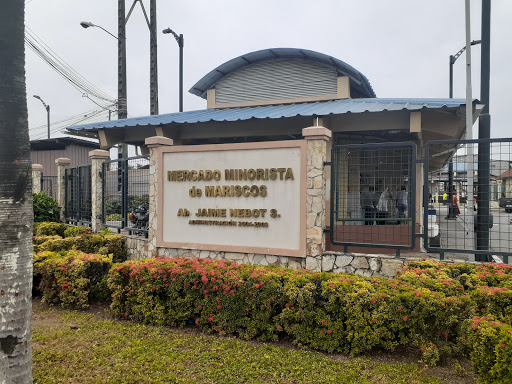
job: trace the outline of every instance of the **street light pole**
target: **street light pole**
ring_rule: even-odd
[[[126,64],[126,39],[125,26],[126,22],[125,17],[125,0],[119,0],[118,3],[119,8],[118,11],[118,36],[116,36],[104,28],[91,22],[82,21],[80,24],[83,28],[95,27],[99,28],[114,38],[118,41],[118,98],[117,102],[118,112],[118,119],[127,119],[127,87]],[[128,157],[128,146],[120,143],[118,147],[118,158],[124,158]],[[109,121],[110,119],[110,109],[109,111]]]
[[[169,28],[162,31],[165,34],[172,34],[177,42],[180,49],[179,54],[179,112],[183,112],[183,53],[184,41],[183,34],[178,35],[174,31]]]
[[[466,46],[464,46],[454,55],[450,55],[449,66],[450,79],[449,80],[449,98],[453,98],[453,66],[456,61],[462,54],[466,50]],[[473,40],[471,43],[472,46],[481,44],[483,42],[480,40]]]
[[[49,140],[50,138],[50,105],[48,105],[43,101],[41,97],[37,95],[33,95],[33,97],[40,100],[47,112],[47,126],[48,134],[47,132],[48,138]]]
[[[453,167],[453,163],[452,159],[450,159],[448,171],[448,180],[449,212],[447,218],[455,219],[456,217],[455,207],[453,203]],[[462,55],[466,49],[466,46],[464,46],[454,55],[450,55],[449,60],[449,98],[453,98],[453,66],[458,58]],[[476,45],[481,44],[481,40],[473,40],[470,45]],[[472,159],[469,161],[473,161]]]

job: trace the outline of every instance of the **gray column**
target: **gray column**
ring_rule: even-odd
[[[325,215],[327,194],[326,189],[326,174],[324,168],[324,164],[327,154],[327,143],[330,139],[332,135],[331,131],[325,127],[315,126],[314,127],[304,128],[302,134],[307,141],[307,159],[306,204],[307,213],[306,228],[306,256],[321,256],[325,250],[325,237],[324,230],[326,226],[326,213]]]
[[[92,207],[91,226],[93,232],[99,232],[102,228],[102,214],[103,192],[101,175],[103,162],[110,159],[110,155],[109,151],[97,149],[89,152],[89,156],[91,160],[91,191],[92,199],[91,203]]]
[[[32,164],[32,192],[35,194],[41,192],[41,180],[43,168],[43,166],[39,164]]]
[[[162,136],[155,136],[146,139],[145,144],[149,150],[150,156],[149,188],[149,226],[148,230],[149,248],[149,255],[153,255],[157,253],[157,248],[156,244],[158,228],[158,214],[157,210],[159,195],[159,191],[158,178],[159,172],[163,172],[163,165],[158,163],[158,148],[164,146],[173,146],[173,140]]]
[[[65,168],[71,164],[71,160],[68,158],[59,158],[54,161],[57,167],[57,200],[58,204],[61,208],[60,218],[63,222],[65,218],[64,216],[65,202]]]

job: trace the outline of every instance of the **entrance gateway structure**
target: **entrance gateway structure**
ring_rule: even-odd
[[[367,78],[353,67],[334,57],[303,49],[277,48],[249,53],[231,60],[214,69],[195,84],[189,92],[206,99],[208,109],[134,118],[69,127],[68,131],[74,135],[98,138],[102,148],[107,149],[118,143],[137,145],[149,156],[149,239],[131,238],[127,242],[137,248],[132,258],[144,258],[156,255],[222,258],[250,263],[288,265],[292,267],[391,275],[401,264],[392,259],[348,255],[340,252],[395,253],[397,249],[418,251],[422,245],[415,235],[424,231],[422,181],[425,172],[442,169],[457,147],[429,154],[436,159],[428,163],[428,171],[420,161],[427,141],[463,139],[465,132],[465,100],[459,99],[378,99]],[[474,102],[472,107],[475,120],[482,106]]]

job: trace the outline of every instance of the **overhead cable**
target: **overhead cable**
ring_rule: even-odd
[[[34,33],[30,28],[26,27],[25,44],[39,57],[58,73],[74,86],[77,90],[81,92],[83,96],[88,98],[96,104],[105,107],[99,103],[107,101],[110,104],[115,104],[116,100],[112,97],[98,88],[88,81],[63,60]],[[98,102],[94,101],[92,98],[98,99]]]

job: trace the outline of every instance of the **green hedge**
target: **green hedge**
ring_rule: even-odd
[[[56,222],[42,222],[38,223],[34,223],[34,236],[56,236],[64,237],[65,230],[68,228],[67,224]]]
[[[274,267],[259,267],[218,260],[157,258],[136,262],[128,262],[112,268],[108,282],[112,293],[112,313],[117,317],[152,324],[174,326],[197,324],[203,331],[234,335],[247,339],[275,340],[282,336],[290,337],[296,344],[330,352],[335,351],[353,355],[377,349],[393,350],[399,345],[417,345],[423,352],[423,361],[430,366],[451,355],[469,354],[471,350],[486,350],[489,354],[487,366],[472,354],[477,373],[489,368],[490,374],[484,378],[492,382],[508,372],[503,353],[512,347],[512,339],[500,336],[499,340],[481,337],[484,322],[480,322],[480,329],[468,328],[468,321],[479,316],[496,319],[489,327],[504,327],[507,334],[510,327],[512,312],[512,293],[508,288],[512,278],[510,266],[492,264],[478,265],[447,264],[421,260],[409,263],[395,279],[365,277],[347,274],[319,273],[308,271],[295,271]]]
[[[108,300],[109,292],[107,286],[108,271],[112,266],[112,256],[89,254],[74,250],[65,252],[57,252],[43,251],[34,255],[34,281],[37,282],[38,288],[42,295],[42,302],[50,305],[59,304],[65,308],[78,309],[87,309],[91,302]]]
[[[60,211],[61,209],[58,205],[57,201],[51,197],[46,195],[46,191],[42,191],[36,194],[33,194],[33,204],[34,222],[39,222],[58,221],[60,218]]]
[[[490,383],[503,384],[507,384],[512,382],[512,326],[498,321],[494,320],[492,316],[486,316],[482,317],[475,317],[466,321],[464,325],[465,334],[461,337],[470,354],[474,369],[479,374],[482,381]]]
[[[127,254],[125,246],[125,240],[124,236],[117,234],[95,234],[91,232],[72,237],[61,238],[53,236],[49,238],[43,238],[47,241],[42,242],[36,237],[33,242],[33,248],[34,252],[47,251],[58,252],[72,250],[79,250],[88,253],[100,254],[104,255],[113,254],[113,262],[120,262],[127,259]]]

